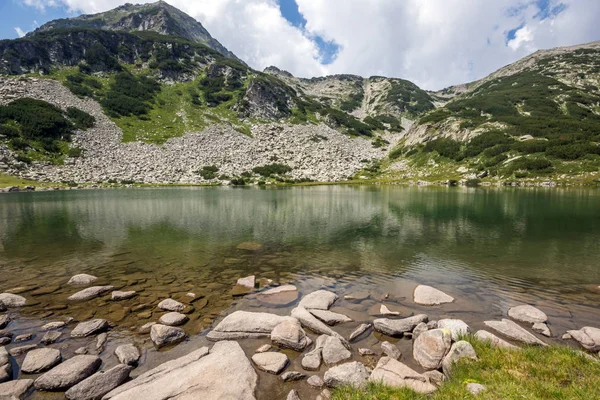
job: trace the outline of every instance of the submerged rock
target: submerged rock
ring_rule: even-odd
[[[241,278],[238,279],[236,284],[243,287],[250,289],[254,289],[256,284],[255,279],[255,275],[252,275],[247,277]]]
[[[300,380],[306,378],[306,375],[300,372],[296,371],[288,371],[290,372],[286,372],[281,375],[281,379],[285,382],[295,381]]]
[[[27,353],[22,365],[21,369],[24,373],[35,374],[46,371],[60,363],[62,359],[60,351],[55,349],[47,348],[42,348],[40,349],[35,349]]]
[[[100,399],[106,394],[120,385],[128,379],[130,373],[133,368],[130,366],[119,364],[106,371],[98,372],[82,381],[76,385],[72,387],[65,393],[65,397],[69,400],[91,400]]]
[[[420,285],[415,288],[414,295],[414,302],[418,304],[431,306],[433,305],[437,305],[454,302],[454,298],[441,291],[430,286]]]
[[[160,324],[154,324],[151,328],[150,335],[151,339],[156,346],[161,347],[166,345],[179,343],[185,339],[187,335],[181,328],[173,327]]]
[[[369,373],[363,364],[359,362],[349,362],[332,368],[325,372],[324,378],[324,382],[326,386],[333,388],[341,386],[351,386],[357,388],[361,388],[365,387],[369,377]]]
[[[70,278],[68,282],[69,285],[87,285],[97,280],[98,278],[92,275],[86,274],[77,274]]]
[[[130,299],[136,296],[136,291],[113,291],[111,295],[111,300],[116,301]]]
[[[34,381],[34,385],[37,390],[52,391],[64,391],[82,381],[93,374],[100,366],[102,362],[101,359],[90,355],[77,355],[65,361],[39,377]]]
[[[83,301],[92,299],[98,297],[107,293],[113,290],[115,286],[93,286],[95,287],[90,287],[82,290],[68,297],[68,300],[75,301]]]
[[[175,300],[169,298],[162,301],[158,304],[158,308],[167,311],[181,312],[185,310],[185,305]]]
[[[399,316],[400,314],[400,312],[393,312],[385,305],[381,305],[380,307],[379,314],[386,316]]]
[[[306,309],[313,309],[328,310],[333,303],[337,300],[338,296],[334,293],[324,290],[318,290],[303,297],[298,305]]]
[[[79,323],[71,332],[71,337],[84,337],[89,336],[93,334],[101,332],[109,328],[109,325],[107,321],[103,319],[95,319],[93,320]]]
[[[288,358],[285,354],[276,352],[266,352],[264,353],[257,353],[252,356],[252,361],[256,364],[258,368],[266,372],[278,375],[288,364]]]
[[[423,333],[415,340],[413,348],[413,356],[416,362],[426,370],[433,370],[441,367],[443,359],[450,350],[452,343],[452,337],[450,331],[445,329],[434,329]]]
[[[435,391],[437,387],[430,383],[426,376],[418,373],[402,363],[389,357],[382,357],[369,377],[369,381],[397,388],[408,388],[419,393],[429,394]]]
[[[548,318],[546,314],[540,310],[530,305],[520,305],[509,309],[508,314],[511,318],[521,322],[533,323],[545,323]]]
[[[400,336],[407,332],[411,332],[419,323],[423,322],[427,322],[428,318],[426,314],[421,314],[415,316],[402,319],[391,319],[383,318],[374,320],[374,329],[379,332],[383,333],[389,336]]]
[[[242,242],[236,246],[237,249],[251,251],[256,251],[262,248],[262,245],[258,243],[254,242]]]
[[[54,321],[56,322],[51,322],[44,325],[39,329],[42,331],[47,331],[55,329],[60,329],[66,326],[67,324],[66,322],[62,321]]]
[[[16,294],[8,293],[1,293],[0,296],[0,303],[2,303],[5,307],[9,308],[22,307],[26,305],[27,301],[24,297]]]
[[[353,341],[367,331],[372,328],[372,324],[368,323],[369,324],[362,324],[350,334],[349,341]]]
[[[207,338],[214,341],[223,340],[232,340],[252,338],[259,338],[270,337],[271,333],[275,327],[290,317],[285,317],[268,313],[258,313],[243,311],[236,311],[225,317],[212,331],[208,333]]]
[[[276,305],[285,305],[289,304],[293,302],[297,299],[299,294],[296,286],[292,285],[284,285],[269,289],[258,294],[257,297],[258,300],[264,303]]]
[[[546,346],[546,344],[532,334],[527,331],[512,321],[507,319],[503,319],[502,321],[485,321],[484,324],[510,338],[514,340],[522,342],[526,344],[535,345],[539,345]]]

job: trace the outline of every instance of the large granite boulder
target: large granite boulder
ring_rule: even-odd
[[[534,345],[539,345],[546,346],[546,344],[529,332],[514,322],[510,320],[506,319],[502,319],[502,321],[484,321],[485,325],[497,331],[511,339],[527,344]]]
[[[307,295],[302,298],[299,304],[300,307],[304,307],[306,309],[313,309],[328,310],[331,305],[337,300],[338,296],[334,293],[324,290],[318,290]]]
[[[83,301],[92,299],[98,297],[107,293],[113,290],[115,286],[94,286],[82,290],[68,297],[68,300],[75,301]]]
[[[301,326],[300,322],[294,318],[288,318],[276,326],[271,333],[271,340],[276,344],[282,347],[291,349],[300,352],[302,352],[311,342],[310,338],[305,333]]]
[[[429,394],[435,391],[436,387],[429,382],[426,376],[418,373],[402,363],[389,357],[382,357],[369,377],[369,381],[397,388],[408,388],[419,393]]]
[[[335,337],[329,336],[325,342],[322,349],[322,353],[323,361],[329,366],[334,365],[351,358],[351,352],[347,349],[339,338]]]
[[[443,359],[450,350],[452,343],[452,337],[450,331],[445,329],[434,329],[423,333],[415,340],[413,348],[413,356],[416,362],[426,370],[433,370],[441,367]]]
[[[389,319],[387,318],[375,319],[373,324],[376,331],[380,332],[389,336],[401,336],[407,332],[411,332],[419,323],[428,321],[428,317],[424,314],[418,315],[402,319]]]
[[[24,373],[33,374],[41,373],[51,368],[60,363],[62,359],[60,351],[56,349],[46,348],[39,349],[35,349],[28,352],[23,362],[21,369]]]
[[[255,400],[254,392],[257,384],[258,376],[239,344],[232,341],[222,341],[215,344],[210,351],[205,347],[185,356],[165,363],[145,373],[105,395],[102,400],[120,400],[143,399],[163,400],[190,399],[215,400],[225,399],[248,400]]]
[[[454,302],[454,298],[441,291],[430,286],[420,285],[415,288],[414,293],[414,302],[418,304],[430,306]]]
[[[20,379],[3,383],[0,383],[0,399],[13,400],[23,400],[32,389],[34,380],[30,379]]]
[[[357,388],[363,388],[366,384],[369,377],[369,373],[363,364],[359,362],[350,362],[333,367],[325,372],[324,379],[325,385],[332,388],[343,386],[351,386]]]
[[[102,362],[100,358],[90,355],[77,355],[65,361],[39,377],[34,381],[34,385],[37,390],[48,391],[63,391],[68,389],[92,375],[100,366]]]
[[[545,323],[548,318],[546,314],[540,310],[530,305],[520,305],[509,309],[508,314],[511,318],[521,322],[532,323]]]
[[[221,340],[234,340],[252,338],[260,338],[269,337],[274,328],[285,320],[290,318],[268,313],[258,313],[242,311],[237,311],[225,317],[207,336],[208,339],[216,341]]]

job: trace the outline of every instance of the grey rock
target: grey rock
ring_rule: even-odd
[[[33,334],[30,333],[19,335],[13,339],[15,343],[27,341],[31,340],[34,336]]]
[[[46,371],[60,363],[62,359],[60,351],[55,349],[47,348],[42,348],[40,349],[35,349],[28,352],[23,362],[21,369],[24,373],[35,374]]]
[[[102,400],[126,400],[151,398],[157,400],[183,398],[183,393],[187,399],[217,400],[222,399],[253,400],[258,378],[257,374],[238,343],[230,341],[222,341],[215,344],[210,351],[205,347],[180,358],[164,363],[117,388],[104,396]]]
[[[7,314],[5,314],[0,316],[0,329],[2,329],[6,328],[11,321],[11,319],[9,315]]]
[[[476,383],[467,383],[466,386],[466,388],[471,394],[476,395],[480,393],[481,392],[486,390],[486,386]]]
[[[69,400],[99,400],[106,394],[119,386],[127,380],[132,369],[132,367],[127,365],[119,364],[108,370],[95,373],[69,389],[65,394],[65,397]]]
[[[352,321],[353,320],[345,315],[333,312],[326,310],[312,309],[308,311],[322,321],[331,326]]]
[[[101,359],[90,355],[77,355],[65,361],[39,377],[34,381],[34,385],[37,390],[52,391],[64,391],[82,381],[96,372],[102,363]]]
[[[304,350],[311,342],[309,338],[303,330],[299,321],[293,317],[285,320],[276,326],[271,333],[271,340],[278,345],[282,347],[287,348],[300,352]]]
[[[453,364],[460,360],[465,358],[477,361],[477,355],[473,347],[469,342],[463,341],[458,341],[453,344],[450,350],[443,360],[442,364],[442,368],[445,375],[449,376],[451,372]]]
[[[428,329],[435,329],[439,326],[437,326],[437,321],[433,320],[433,321],[426,322],[428,323],[426,324]]]
[[[369,381],[378,383],[397,388],[408,388],[419,393],[429,394],[435,391],[436,387],[429,382],[426,376],[418,373],[402,363],[389,357],[382,357],[369,377]]]
[[[51,322],[44,325],[39,329],[42,331],[47,331],[56,329],[60,329],[66,326],[67,324],[66,322],[62,321],[54,321],[56,322]]]
[[[320,366],[322,357],[322,348],[316,348],[309,352],[304,355],[301,361],[302,368],[311,371],[318,370]]]
[[[326,386],[333,388],[341,386],[351,386],[357,388],[364,388],[369,377],[369,373],[363,364],[359,362],[350,362],[333,367],[324,373],[324,382]]]
[[[572,335],[568,333],[566,333],[560,338],[564,340],[569,340],[573,339]]]
[[[281,375],[281,379],[285,382],[291,381],[295,381],[303,379],[307,376],[306,375],[300,372],[296,371],[289,371],[282,374]]]
[[[111,300],[116,301],[130,299],[136,296],[136,291],[113,291],[111,295]]]
[[[32,345],[25,345],[16,347],[12,347],[9,351],[9,354],[14,357],[17,357],[21,355],[25,354],[30,351],[37,348],[38,346],[34,344],[30,344]]]
[[[24,399],[33,388],[33,379],[20,379],[3,383],[0,383],[0,399],[13,400],[20,400]]]
[[[242,311],[237,311],[225,317],[206,337],[211,340],[229,340],[234,339],[257,338],[269,337],[274,328],[289,317],[283,317],[278,315],[267,313],[257,313]]]
[[[454,298],[441,291],[430,286],[420,285],[415,288],[414,295],[414,302],[418,304],[430,306],[437,305],[454,302]]]
[[[164,325],[171,326],[179,326],[184,324],[188,321],[188,317],[186,315],[176,312],[169,312],[169,313],[162,315],[159,320],[159,323]]]
[[[0,338],[11,338],[15,335],[11,332],[6,330],[0,330]]]
[[[369,324],[362,324],[354,330],[351,334],[348,341],[352,341],[359,337],[366,332],[372,328],[372,324],[368,323]]]
[[[546,346],[546,344],[536,337],[512,321],[507,319],[503,319],[502,321],[484,321],[484,324],[489,327],[514,340],[525,343],[525,344]]]
[[[296,390],[291,390],[288,394],[286,398],[286,400],[301,400]]]
[[[85,347],[80,347],[74,351],[74,354],[79,355],[84,355],[88,353],[88,349]]]
[[[579,330],[570,330],[566,332],[583,347],[587,350],[593,352],[600,351],[600,329],[592,327],[585,327]]]
[[[429,330],[430,329],[436,329],[437,327],[437,322],[436,320],[435,328],[429,328],[428,324],[427,324],[424,322],[419,323],[412,331],[413,339],[415,339],[421,334]]]
[[[348,350],[346,348],[340,339],[336,337],[328,337],[323,347],[322,352],[323,361],[329,366],[334,365],[351,358],[351,352]]]
[[[324,385],[324,381],[317,375],[312,375],[314,376],[310,376],[307,380],[308,385],[315,388],[320,388]]]
[[[41,343],[46,345],[54,343],[59,340],[62,335],[62,333],[58,331],[49,331],[44,334],[44,335],[41,340]]]
[[[98,278],[92,275],[86,274],[77,274],[70,278],[68,282],[69,285],[87,285],[97,280]]]
[[[428,318],[425,314],[418,315],[402,319],[391,319],[383,318],[374,320],[374,329],[379,332],[383,333],[389,336],[402,336],[406,332],[411,332],[419,323],[423,322],[427,322]]]
[[[543,335],[543,336],[550,337],[552,336],[549,327],[544,323],[534,323],[532,327],[533,330]]]
[[[143,334],[144,333],[148,333],[150,332],[153,325],[156,325],[156,322],[150,322],[145,324],[138,329],[138,332]]]
[[[7,310],[7,306],[2,302],[0,302],[0,312],[3,312]]]
[[[461,336],[468,335],[471,331],[470,327],[463,321],[458,319],[442,319],[438,321],[437,326],[438,329],[447,329],[451,331],[453,341],[458,341]]]
[[[285,354],[276,352],[266,352],[264,353],[257,353],[252,356],[252,360],[260,370],[277,375],[286,367],[289,361],[287,356]]]
[[[371,349],[365,348],[359,348],[358,351],[361,356],[373,356],[376,354]]]
[[[9,354],[5,347],[0,347],[0,366],[2,366],[8,364],[10,360]]]
[[[187,335],[181,328],[173,327],[168,326],[159,324],[156,324],[151,327],[150,338],[157,347],[161,347],[167,345],[179,343],[185,339]]]
[[[386,341],[385,341],[381,343],[381,348],[383,353],[387,356],[396,360],[400,359],[402,355],[401,351],[394,345]]]
[[[18,295],[10,293],[1,293],[0,296],[0,303],[2,303],[5,307],[10,308],[22,307],[26,305],[27,301],[23,296]]]
[[[530,305],[520,305],[509,309],[508,314],[511,318],[521,322],[534,323],[545,323],[548,318],[546,314],[540,310]]]
[[[104,347],[108,339],[108,334],[106,333],[100,333],[97,338],[96,343],[96,349],[100,354],[104,349]]]
[[[185,305],[175,300],[169,298],[162,301],[158,304],[158,308],[167,311],[181,312],[185,310]]]
[[[518,347],[513,345],[491,333],[487,331],[483,330],[478,330],[474,336],[480,340],[485,341],[489,341],[492,346],[495,347],[510,349],[517,349]]]
[[[291,311],[291,316],[299,320],[302,326],[311,330],[316,333],[337,337],[341,340],[346,344],[347,342],[344,338],[328,326],[322,322],[312,315],[309,311],[302,307],[296,307]]]
[[[259,347],[259,348],[255,350],[255,353],[261,353],[266,352],[270,350],[271,350],[272,346],[269,344],[265,344]]]
[[[334,293],[324,290],[318,290],[307,295],[303,297],[298,306],[308,309],[313,309],[328,310],[331,305],[337,300],[338,296]]]
[[[82,290],[68,297],[68,300],[73,301],[83,301],[92,299],[103,295],[113,290],[115,286],[94,286]]]
[[[426,370],[433,370],[441,367],[443,359],[450,350],[452,343],[452,337],[450,331],[441,329],[434,329],[423,333],[414,341],[413,352],[413,357],[418,364]]]
[[[80,337],[86,337],[103,331],[108,329],[109,325],[107,321],[103,319],[95,319],[88,321],[79,323],[75,328],[71,331],[70,336],[75,338]]]
[[[385,305],[381,305],[380,308],[379,314],[381,315],[388,316],[399,316],[400,314],[400,312],[392,311]]]
[[[0,383],[8,381],[12,379],[12,366],[10,360],[9,354],[4,347],[0,347]]]
[[[431,371],[427,371],[422,374],[427,378],[429,382],[435,385],[439,386],[446,378],[444,374],[437,370],[433,370]]]
[[[125,365],[136,366],[141,356],[139,349],[135,345],[131,344],[125,344],[117,347],[115,351],[115,355],[116,355],[120,363]]]
[[[285,305],[293,303],[297,299],[299,294],[296,286],[292,285],[283,285],[281,286],[275,287],[264,291],[258,294],[257,298],[262,302],[275,305]]]
[[[252,275],[247,277],[241,278],[238,279],[236,284],[247,288],[250,289],[254,289],[255,287],[255,277],[256,276]]]

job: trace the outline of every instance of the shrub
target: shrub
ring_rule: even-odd
[[[532,154],[536,153],[545,152],[548,146],[548,142],[543,140],[531,140],[527,141],[521,142],[516,142],[512,145],[512,149],[526,154]]]
[[[122,72],[115,75],[115,80],[104,98],[101,102],[102,106],[113,116],[143,115],[148,113],[151,108],[151,104],[154,100],[154,96],[160,91],[160,84],[152,79],[143,76],[137,77],[128,72]]]
[[[73,126],[64,116],[60,109],[44,101],[28,98],[22,98],[13,101],[5,106],[0,106],[0,124],[5,124],[6,122],[13,121],[19,125],[21,135],[26,138],[35,139],[47,138],[69,140]]]
[[[230,182],[232,185],[237,186],[242,186],[246,183],[243,177],[239,177],[241,178],[233,178]]]
[[[219,170],[219,168],[213,165],[214,166],[205,166],[198,172],[202,177],[203,179],[210,180],[216,178],[216,174]]]
[[[83,130],[93,127],[95,123],[95,118],[89,114],[77,108],[73,107],[68,107],[66,113],[69,118],[74,124],[75,128]]]
[[[263,166],[253,168],[253,172],[263,176],[268,177],[275,174],[282,175],[292,171],[292,168],[283,164],[276,163]]]
[[[67,153],[68,157],[77,158],[81,157],[83,152],[84,151],[80,148],[76,147],[72,148],[70,148]]]
[[[3,125],[0,125],[0,136],[4,136],[7,138],[14,138],[19,136],[19,130],[17,127],[5,124],[1,124]]]
[[[394,160],[400,157],[404,151],[404,148],[402,147],[398,147],[394,149],[389,153],[389,158],[393,160]]]
[[[423,152],[431,152],[436,151],[440,155],[452,159],[459,159],[460,147],[461,149],[460,143],[452,139],[444,138],[439,138],[429,142],[425,146]]]
[[[580,158],[588,154],[600,154],[600,146],[594,145],[587,143],[573,143],[571,144],[561,145],[547,148],[546,153],[549,156],[556,157],[565,160],[575,160]]]
[[[511,163],[510,170],[513,172],[518,170],[522,170],[544,172],[551,172],[553,165],[550,161],[544,158],[521,158],[516,160]]]

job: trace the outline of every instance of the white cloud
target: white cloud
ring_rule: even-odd
[[[14,28],[16,32],[20,38],[25,36],[26,32],[24,32],[20,27],[16,27]]]
[[[330,73],[353,73],[365,76],[380,75],[400,77],[411,80],[425,88],[435,89],[480,78],[507,64],[511,63],[537,49],[576,44],[600,39],[600,27],[597,23],[597,17],[600,13],[600,2],[596,0],[549,0],[550,10],[563,3],[566,7],[560,14],[542,20],[536,0],[326,0],[296,0],[300,11],[306,20],[306,30],[290,24],[281,15],[277,0],[169,0],[170,3],[196,18],[223,44],[255,68],[261,69],[272,64],[300,76],[312,76]],[[93,13],[108,10],[126,2],[126,0],[20,0],[25,4],[40,8],[61,5],[73,12]],[[339,53],[331,64],[322,66],[318,47],[313,39],[316,35],[340,45]],[[513,38],[507,38],[508,31],[516,30]]]

